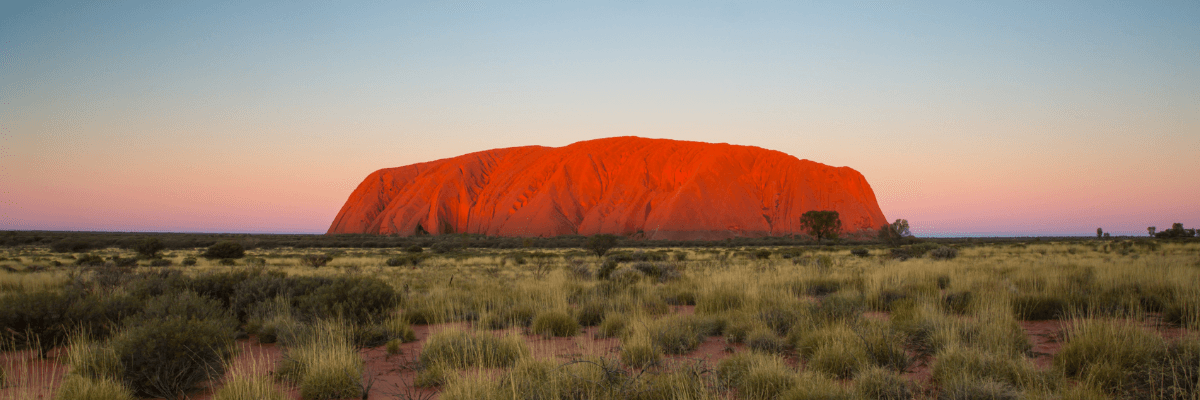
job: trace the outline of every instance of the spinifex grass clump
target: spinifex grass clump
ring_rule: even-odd
[[[539,313],[534,319],[532,325],[532,331],[537,334],[560,337],[568,337],[577,335],[580,330],[580,326],[578,322],[566,312],[554,310]]]
[[[338,322],[322,321],[317,323],[311,333],[299,341],[296,346],[288,348],[276,371],[276,376],[297,384],[304,399],[341,399],[361,396],[362,386],[363,360],[351,341],[349,328]]]
[[[720,383],[728,387],[736,389],[740,397],[744,399],[775,399],[798,384],[797,375],[777,356],[771,356],[758,353],[739,353],[725,359],[717,364],[717,377]]]
[[[1137,373],[1149,370],[1167,355],[1167,344],[1161,337],[1132,323],[1106,320],[1088,319],[1075,319],[1070,322],[1067,332],[1067,342],[1054,358],[1054,365],[1067,376],[1082,379],[1112,393],[1132,390],[1142,382],[1137,382]]]
[[[958,346],[952,346],[937,354],[933,366],[931,380],[943,387],[955,387],[958,391],[993,390],[1000,392],[1017,392],[1021,389],[1027,388],[1032,389],[1045,387],[1054,383],[1038,372],[1032,364],[1024,357],[990,352]],[[996,382],[993,384],[983,384],[986,382]],[[1001,391],[997,388],[1008,388]]]
[[[108,378],[94,379],[72,374],[65,377],[58,389],[55,400],[135,400],[133,393],[118,381]]]
[[[510,366],[520,358],[529,354],[529,350],[522,339],[517,336],[498,337],[488,332],[465,332],[460,330],[448,329],[432,334],[423,346],[419,360],[424,366],[439,364],[449,366],[453,368],[463,368],[476,366],[488,368],[506,367]]]

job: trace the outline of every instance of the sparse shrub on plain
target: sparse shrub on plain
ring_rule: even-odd
[[[855,248],[850,251],[851,255],[858,257],[863,258],[870,256],[870,252],[865,248]]]
[[[598,279],[607,280],[617,268],[619,265],[617,261],[613,260],[605,260],[598,271],[597,276]]]
[[[136,243],[133,248],[141,257],[149,259],[156,258],[158,257],[158,253],[166,247],[157,237],[148,237]]]
[[[198,386],[201,382],[218,378],[223,374],[225,363],[233,353],[234,333],[228,324],[219,320],[207,320],[190,318],[183,316],[171,316],[126,329],[112,339],[111,345],[120,361],[123,376],[121,380],[139,395],[172,398]]]
[[[203,257],[211,259],[236,259],[244,257],[245,253],[244,247],[239,243],[231,241],[222,241],[210,246],[202,255]]]
[[[319,268],[324,266],[330,262],[334,258],[328,254],[321,253],[319,254],[306,254],[300,257],[301,262],[305,265],[314,268]]]
[[[589,327],[598,325],[603,321],[608,309],[607,305],[605,303],[598,301],[590,301],[583,304],[575,311],[576,319],[581,326]]]
[[[96,254],[85,254],[80,256],[75,260],[74,264],[81,266],[89,266],[94,267],[99,266],[103,266],[105,263],[104,259],[100,256]]]
[[[197,259],[194,257],[192,257],[188,256],[190,257],[186,257],[181,261],[181,265],[186,266],[193,266],[197,264]]]
[[[449,241],[441,241],[433,244],[429,247],[431,251],[437,254],[443,254],[452,253],[460,250],[461,246],[455,244]]]
[[[958,254],[958,249],[951,247],[944,246],[929,251],[928,253],[931,258],[935,260],[950,260],[956,258]]]

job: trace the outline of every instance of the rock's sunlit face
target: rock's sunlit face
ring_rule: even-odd
[[[631,137],[620,137],[581,142],[558,148],[534,146],[491,150],[432,162],[380,170],[368,176],[351,195],[329,229],[328,233],[371,233],[409,235],[423,231],[434,234],[465,233],[511,236],[546,236],[607,233],[626,234],[644,233],[645,238],[679,240],[797,234],[804,231],[799,221],[802,213],[812,210],[837,210],[845,231],[872,230],[886,223],[871,187],[860,173],[848,167],[837,168],[756,147]]]

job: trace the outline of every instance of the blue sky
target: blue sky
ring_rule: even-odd
[[[1200,225],[1200,168],[1200,32],[1200,2],[638,2],[8,2],[0,6],[0,229],[154,230],[236,232],[323,232],[351,190],[371,171],[493,148],[527,145],[559,146],[592,138],[631,135],[759,146],[864,173],[888,219],[907,218],[919,235],[1093,234],[1096,228],[1141,235],[1147,226]]]

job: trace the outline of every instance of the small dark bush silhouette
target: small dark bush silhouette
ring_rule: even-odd
[[[1061,318],[1067,312],[1068,306],[1067,302],[1058,297],[1047,295],[1022,295],[1014,298],[1012,302],[1014,312],[1019,319],[1032,321],[1041,320],[1052,320]]]
[[[851,254],[858,257],[868,257],[870,254],[868,250],[864,248],[856,248],[851,250]]]
[[[939,247],[929,252],[930,257],[936,260],[948,260],[956,258],[958,254],[958,249],[951,247]]]
[[[223,241],[208,247],[202,256],[211,259],[235,259],[244,257],[245,253],[244,247],[240,243],[229,241]]]
[[[133,248],[142,258],[158,258],[158,252],[164,249],[165,247],[161,240],[155,237],[150,237],[140,241],[133,246]]]
[[[376,320],[382,320],[390,310],[398,304],[399,296],[392,286],[375,277],[340,277],[319,286],[297,299],[298,310],[313,318],[330,318],[340,316],[349,322],[359,324],[366,324]]]
[[[150,266],[157,267],[163,267],[170,266],[174,263],[171,260],[167,259],[155,259],[150,262]]]
[[[616,247],[617,241],[617,236],[609,234],[598,234],[589,238],[584,248],[585,249],[595,254],[599,257],[603,257],[610,249]]]
[[[194,257],[187,257],[182,260],[181,264],[184,266],[192,266],[196,265],[197,261],[198,260]]]
[[[324,266],[334,258],[330,255],[326,254],[307,254],[301,257],[301,262],[305,265],[315,268],[319,268]]]
[[[76,259],[75,264],[81,266],[103,266],[105,263],[104,259],[100,256],[95,254],[87,254],[81,256]]]
[[[441,241],[434,244],[430,246],[430,250],[438,254],[443,254],[455,252],[459,250],[460,246],[454,244],[448,241]]]
[[[52,252],[65,253],[71,252],[76,253],[87,251],[95,247],[90,241],[79,239],[63,239],[51,245]]]
[[[412,253],[420,253],[424,250],[423,249],[420,245],[414,245],[407,248],[406,249],[407,252]]]
[[[117,256],[111,257],[111,260],[115,266],[122,267],[133,267],[137,266],[137,258],[124,258]]]
[[[755,259],[769,259],[772,253],[770,250],[764,249],[755,250],[752,254]]]

